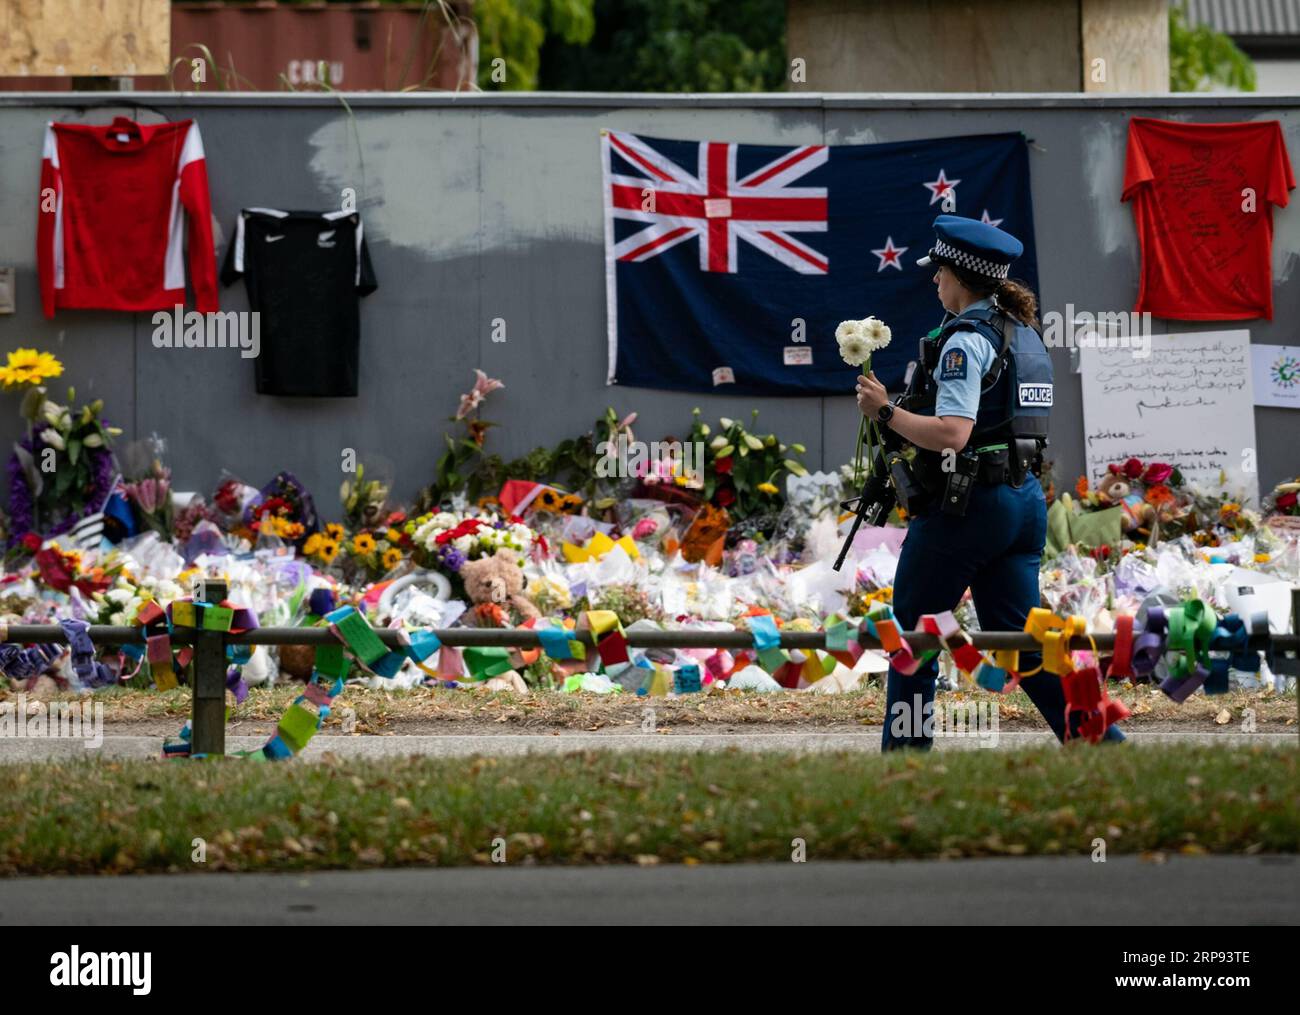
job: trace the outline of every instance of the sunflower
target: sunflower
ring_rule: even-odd
[[[364,556],[373,553],[376,548],[376,542],[372,535],[362,531],[354,536],[351,543],[351,549],[354,554]]]
[[[555,511],[561,502],[561,496],[554,490],[548,487],[539,494],[536,499],[537,506],[546,511]]]
[[[320,548],[326,537],[321,532],[316,532],[307,538],[302,548],[304,554],[309,556],[315,555]]]
[[[328,523],[325,528],[325,532],[328,538],[337,542],[341,542],[344,537],[344,529],[342,525],[338,523]]]
[[[7,364],[0,368],[0,381],[6,391],[15,387],[39,384],[48,379],[60,376],[63,372],[63,367],[59,360],[51,354],[30,349],[20,348],[7,354]]]
[[[331,538],[327,538],[323,540],[319,550],[319,557],[327,564],[332,563],[336,556],[339,550],[339,542]]]
[[[575,494],[566,494],[561,498],[560,505],[561,509],[567,513],[578,510],[582,505],[582,501],[581,497]]]
[[[397,529],[392,527],[390,527],[386,530],[385,537],[390,543],[395,544],[399,543],[403,537],[403,533]]]
[[[385,571],[390,571],[395,568],[402,562],[403,556],[401,550],[394,547],[385,551],[382,555],[381,560],[382,566]]]

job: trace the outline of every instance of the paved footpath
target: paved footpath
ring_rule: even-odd
[[[474,754],[508,756],[536,753],[558,754],[576,751],[652,751],[681,752],[720,751],[732,748],[747,751],[854,751],[880,753],[880,728],[865,727],[859,732],[686,734],[632,733],[614,736],[579,732],[558,734],[414,735],[322,735],[313,739],[301,756],[305,759],[318,759],[328,751],[344,758],[380,758],[415,754],[436,757],[462,757]],[[150,736],[105,736],[100,747],[90,748],[82,740],[39,738],[0,738],[0,763],[24,763],[61,758],[151,758],[160,756],[163,738]],[[1129,732],[1129,743],[1135,746],[1158,744],[1300,747],[1299,733],[1204,732]],[[1053,734],[1045,731],[935,737],[936,750],[1009,749],[1056,744]],[[255,749],[265,743],[266,737],[230,736],[225,743],[228,751]]]
[[[1173,856],[1159,864],[1123,855],[1099,864],[1081,856],[925,861],[812,862],[648,867],[622,866],[409,869],[280,874],[197,873],[96,878],[92,876],[0,879],[0,924],[95,925],[269,924],[274,925],[401,924],[751,924],[1018,925],[1294,925],[1300,922],[1300,862],[1293,856]]]

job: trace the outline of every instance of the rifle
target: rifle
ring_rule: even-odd
[[[925,494],[912,473],[910,464],[903,455],[903,440],[886,427],[882,433],[882,444],[875,449],[870,468],[859,497],[841,503],[842,510],[855,510],[853,523],[833,566],[834,572],[840,570],[857,533],[864,521],[873,526],[879,526],[887,519],[902,494],[904,507],[918,502]],[[905,396],[898,396],[892,404],[899,405]]]

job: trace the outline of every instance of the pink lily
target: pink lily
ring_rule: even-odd
[[[504,383],[497,379],[489,378],[482,369],[474,368],[477,376],[474,386],[471,391],[461,396],[460,405],[456,417],[457,421],[463,419],[480,405],[487,394],[504,387]]]

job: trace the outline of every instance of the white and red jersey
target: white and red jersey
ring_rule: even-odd
[[[193,121],[142,125],[120,116],[110,125],[48,123],[45,134],[37,240],[37,257],[44,315],[52,319],[57,307],[145,311],[165,310],[185,302],[185,259],[187,224],[190,277],[198,312],[218,311],[216,268],[206,164],[199,129]]]

